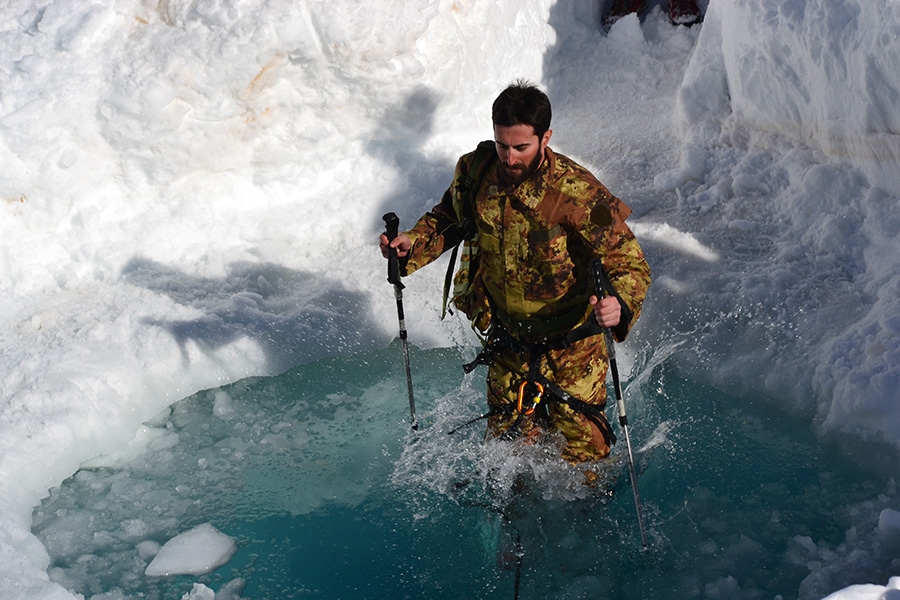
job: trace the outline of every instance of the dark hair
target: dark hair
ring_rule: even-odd
[[[494,125],[509,127],[521,124],[533,126],[536,135],[541,139],[548,129],[549,131],[552,113],[549,99],[546,94],[529,82],[520,79],[507,87],[495,100],[492,107],[492,119]]]

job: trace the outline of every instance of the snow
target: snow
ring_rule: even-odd
[[[165,543],[147,567],[144,573],[149,576],[165,576],[185,574],[196,575],[206,574],[227,563],[233,556],[237,549],[235,542],[232,538],[215,529],[211,524],[205,523],[178,535]]]
[[[48,491],[86,463],[154,444],[140,424],[177,399],[248,376],[279,373],[299,363],[385,344],[395,335],[391,302],[374,242],[387,209],[409,224],[442,193],[455,157],[490,135],[489,104],[507,82],[524,76],[547,86],[554,104],[554,147],[590,165],[601,179],[636,210],[632,220],[653,261],[656,285],[638,334],[653,342],[674,324],[703,332],[706,351],[722,353],[701,374],[714,382],[751,389],[802,415],[826,438],[900,446],[900,218],[896,209],[900,186],[900,71],[900,4],[894,0],[711,0],[701,27],[672,29],[658,13],[619,20],[605,38],[595,27],[598,3],[438,0],[196,1],[12,0],[0,7],[0,477],[0,596],[11,600],[73,597],[47,578],[48,553],[30,532],[30,511]],[[428,344],[445,345],[467,339],[467,325],[438,322],[442,268],[434,268],[407,290],[407,326]],[[832,600],[887,598],[898,585],[897,578],[834,592]],[[897,529],[895,513],[872,514],[883,535]],[[702,321],[710,311],[730,317],[710,326]]]

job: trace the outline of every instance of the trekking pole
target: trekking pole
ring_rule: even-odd
[[[411,426],[413,430],[417,430],[417,422],[411,375],[407,337],[403,305],[402,292],[404,286],[401,282],[398,256],[396,248],[389,248],[388,265],[388,280],[394,287],[399,323],[399,332],[404,360],[408,391],[411,420]],[[383,216],[386,228],[385,234],[389,241],[393,241],[398,233],[399,219],[392,211]]]
[[[647,549],[648,545],[644,524],[642,506],[638,488],[638,484],[628,429],[628,421],[618,371],[615,350],[615,343],[610,327],[605,327],[604,332],[607,348],[609,365],[612,375],[619,416],[619,422],[622,428],[626,443],[629,467],[638,521],[643,548]],[[597,298],[601,299],[614,292],[614,288],[603,270],[601,260],[592,260],[591,265],[593,273]]]

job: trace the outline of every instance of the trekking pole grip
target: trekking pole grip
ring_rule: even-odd
[[[399,217],[393,212],[388,212],[382,217],[385,222],[386,229],[385,233],[390,242],[397,237],[399,226]]]
[[[603,268],[602,263],[599,259],[595,259],[590,262],[595,288],[595,294],[599,300],[614,294],[614,289],[611,282]]]
[[[400,277],[399,260],[396,248],[390,246],[388,260],[388,281],[395,285],[400,283]],[[385,234],[389,242],[393,241],[397,237],[399,228],[399,219],[394,212],[389,212],[382,217],[385,222]]]

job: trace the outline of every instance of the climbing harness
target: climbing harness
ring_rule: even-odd
[[[447,433],[451,434],[480,420],[496,416],[510,417],[515,413],[515,420],[505,434],[507,438],[519,435],[522,422],[526,417],[547,419],[547,405],[553,402],[563,403],[577,413],[582,414],[597,427],[608,446],[612,447],[617,441],[602,406],[588,403],[575,397],[540,373],[540,366],[544,356],[551,350],[562,349],[591,336],[603,333],[603,329],[591,316],[583,324],[561,337],[553,340],[544,340],[535,344],[527,344],[519,341],[499,325],[495,325],[485,348],[469,363],[463,367],[467,374],[481,365],[491,365],[494,354],[507,350],[529,356],[528,374],[519,384],[516,404],[499,404],[491,405],[488,412],[472,419]]]

